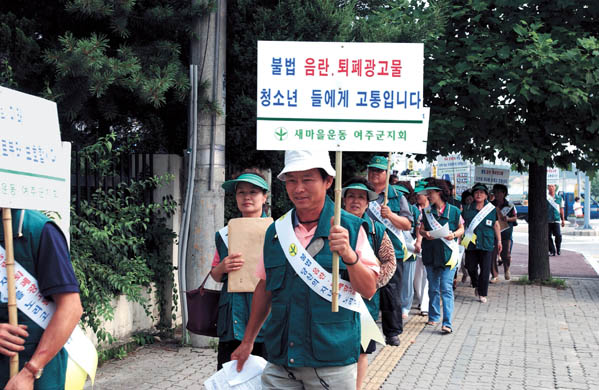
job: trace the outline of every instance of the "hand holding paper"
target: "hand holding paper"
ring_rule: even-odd
[[[446,237],[450,235],[451,233],[450,228],[449,230],[449,225],[446,223],[444,226],[439,229],[429,231],[430,236],[434,239],[437,239]]]

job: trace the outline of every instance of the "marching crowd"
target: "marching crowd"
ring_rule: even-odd
[[[454,296],[459,269],[464,283],[470,278],[474,296],[483,304],[487,302],[489,285],[499,279],[499,266],[503,265],[505,279],[509,281],[513,225],[517,225],[515,206],[507,199],[508,187],[496,183],[491,189],[479,182],[457,199],[451,182],[431,177],[412,183],[388,176],[387,157],[373,156],[368,164],[366,177],[354,177],[344,183],[341,195],[343,207],[339,226],[333,223],[334,203],[327,195],[336,175],[326,151],[286,151],[284,168],[276,177],[285,183],[287,194],[294,207],[269,227],[266,233],[261,262],[255,271],[260,280],[253,293],[227,293],[227,274],[242,267],[244,259],[243,253],[229,253],[221,232],[217,233],[212,275],[215,280],[224,282],[219,305],[218,328],[218,367],[229,360],[238,360],[238,371],[251,354],[264,357],[269,362],[262,373],[262,386],[266,389],[339,389],[360,388],[368,366],[367,355],[376,350],[375,340],[363,340],[365,309],[361,311],[361,301],[375,321],[380,317],[386,345],[399,346],[404,322],[414,306],[428,319],[427,326],[438,328],[442,334],[451,334]],[[223,184],[225,191],[234,195],[242,217],[263,217],[269,186],[258,171],[249,169]],[[332,271],[332,252],[339,253],[339,280],[351,283],[350,295],[340,297],[340,311],[332,313],[329,276]],[[556,203],[557,207],[550,207],[550,221],[563,221],[563,209],[559,215],[560,201],[549,189],[548,203]],[[550,231],[556,236],[555,246],[549,251],[560,254],[559,226],[558,222]]]

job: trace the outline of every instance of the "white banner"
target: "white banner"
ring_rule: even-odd
[[[279,150],[311,149],[355,151],[392,151],[416,153],[425,153],[428,130],[429,110],[423,107],[423,44],[265,41],[258,41],[257,123],[257,149]]]
[[[559,168],[547,168],[547,185],[558,185],[559,183],[560,176],[560,172]]]
[[[509,187],[509,182],[510,168],[500,167],[483,167],[477,166],[475,169],[475,176],[474,183],[481,183],[493,185],[496,184],[501,184],[505,185]]]
[[[64,156],[61,143],[56,103],[9,89],[0,86],[0,126],[2,133],[0,140],[0,207],[62,211],[65,203],[70,203],[70,195],[66,184],[68,179],[69,171],[65,171]]]

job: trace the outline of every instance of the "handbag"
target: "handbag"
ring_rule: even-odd
[[[194,334],[213,337],[217,337],[218,304],[221,292],[218,290],[205,289],[204,286],[211,272],[209,272],[198,289],[186,291],[188,318],[186,328]]]

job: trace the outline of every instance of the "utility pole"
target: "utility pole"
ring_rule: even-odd
[[[195,173],[193,183],[192,202],[188,212],[190,213],[187,239],[185,245],[185,285],[188,290],[197,288],[210,269],[215,250],[214,233],[224,225],[224,191],[221,187],[225,177],[225,114],[226,110],[225,93],[226,43],[226,0],[217,0],[216,8],[209,14],[194,20],[193,29],[194,36],[191,45],[191,64],[197,65],[199,83],[208,85],[205,92],[205,98],[219,107],[220,113],[204,111],[199,112],[197,116],[197,129],[196,158],[193,162]],[[208,338],[191,334],[191,344],[196,347],[208,345]]]

